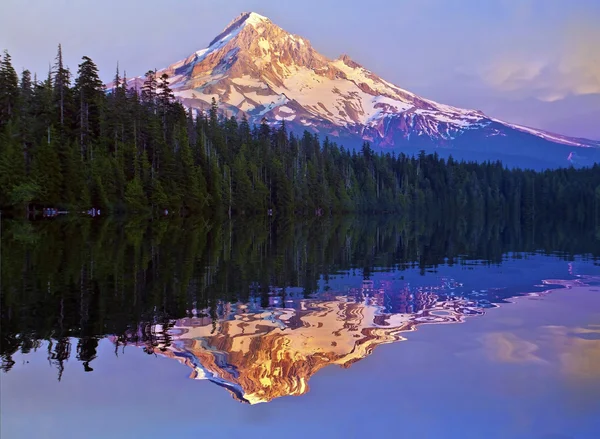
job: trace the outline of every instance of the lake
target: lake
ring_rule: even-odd
[[[526,438],[553,439],[600,438],[600,232],[547,220],[522,226],[495,222],[483,225],[463,220],[412,220],[391,216],[348,216],[307,220],[239,219],[231,221],[64,218],[28,221],[2,219],[1,262],[1,438],[210,437],[315,437]]]

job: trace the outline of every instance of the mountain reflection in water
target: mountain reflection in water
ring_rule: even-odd
[[[309,378],[328,363],[347,367],[370,354],[377,345],[397,341],[419,324],[463,322],[465,316],[483,314],[485,309],[531,290],[541,279],[563,276],[573,283],[573,264],[595,271],[600,255],[600,229],[571,227],[567,224],[541,222],[534,227],[500,223],[411,221],[390,216],[335,217],[301,221],[255,220],[207,223],[180,219],[155,221],[107,219],[99,220],[67,218],[49,221],[2,220],[0,304],[0,369],[10,380],[26,367],[22,362],[23,355],[43,355],[57,372],[58,381],[73,377],[73,365],[87,372],[102,371],[108,337],[118,355],[123,345],[140,346],[150,353],[174,358],[193,369],[192,377],[208,379],[230,390],[238,400],[255,403],[307,392]],[[489,344],[504,345],[505,337],[492,337]],[[497,350],[490,350],[490,356],[498,359]],[[570,364],[564,368],[587,370]],[[569,286],[553,280],[557,287]],[[581,344],[591,344],[580,336]]]
[[[486,299],[455,295],[455,290],[461,285],[452,280],[442,279],[441,285],[413,288],[406,285],[396,290],[392,282],[384,281],[375,289],[373,281],[363,281],[362,287],[343,292],[326,292],[313,299],[287,299],[284,307],[277,307],[281,302],[278,291],[272,291],[272,308],[262,308],[255,302],[244,304],[221,303],[217,321],[201,312],[195,317],[173,320],[168,326],[156,325],[151,326],[152,340],[147,338],[145,343],[134,343],[151,353],[174,359],[192,369],[191,379],[207,379],[227,389],[237,400],[252,404],[267,402],[282,396],[304,394],[309,390],[308,381],[320,368],[335,364],[345,368],[371,354],[378,345],[406,340],[402,333],[415,330],[419,324],[460,323],[467,316],[484,314],[485,308],[494,306]],[[573,281],[544,281],[548,285],[572,286]],[[491,296],[489,291],[473,292],[469,296]],[[124,339],[112,339],[116,344],[127,343]],[[140,334],[130,334],[132,339],[141,339]]]

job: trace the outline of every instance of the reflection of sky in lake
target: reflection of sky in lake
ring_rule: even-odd
[[[485,316],[469,318],[465,325],[421,325],[416,332],[404,333],[407,342],[383,345],[347,369],[324,367],[310,379],[310,391],[297,398],[277,398],[268,403],[251,406],[237,403],[219,386],[187,379],[188,371],[164,355],[150,356],[137,347],[118,348],[109,340],[101,341],[93,373],[85,373],[82,366],[71,358],[60,383],[56,382],[56,370],[48,364],[44,348],[33,354],[15,356],[15,368],[2,376],[3,431],[10,437],[138,437],[177,436],[263,437],[267,431],[291,437],[374,437],[386,434],[400,437],[535,438],[596,438],[600,428],[600,290],[594,285],[557,290],[548,295],[510,299],[514,302],[488,311]],[[486,291],[502,292],[506,296],[547,290],[550,285],[541,286],[543,279],[575,280],[579,274],[598,274],[598,268],[583,260],[571,263],[537,255],[524,260],[506,261],[502,266],[444,267],[420,277],[417,270],[372,274],[374,287],[384,285],[395,291],[408,285],[412,291],[435,290],[485,300]],[[362,286],[362,275],[339,275],[329,281],[330,291],[348,291]]]
[[[538,255],[527,255],[519,254],[517,259],[506,255],[502,265],[491,265],[481,262],[473,261],[464,266],[459,264],[452,266],[443,265],[428,271],[424,277],[417,267],[395,272],[375,271],[371,276],[371,280],[390,280],[406,282],[413,286],[426,285],[431,285],[437,281],[442,282],[442,279],[455,279],[463,284],[465,290],[477,290],[493,288],[499,289],[504,288],[512,292],[532,291],[532,287],[540,284],[541,279],[557,278],[564,279],[572,279],[576,275],[597,274],[600,270],[593,262],[577,258],[572,262],[566,262],[557,258]],[[320,284],[322,289],[327,285],[334,290],[338,290],[355,286],[355,276],[363,275],[359,269],[352,272],[331,277],[327,283],[322,280]]]

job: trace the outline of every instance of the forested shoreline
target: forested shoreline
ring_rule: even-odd
[[[140,92],[127,87],[126,75],[116,71],[112,89],[106,90],[91,59],[84,56],[75,75],[64,66],[60,45],[54,65],[43,80],[32,76],[26,69],[18,76],[12,65],[10,55],[5,51],[0,60],[0,208],[22,213],[47,207],[79,211],[94,208],[114,213],[172,214],[181,216],[262,215],[290,216],[354,212],[401,212],[418,218],[423,215],[467,215],[482,219],[501,216],[517,223],[528,222],[547,215],[557,215],[580,224],[598,221],[600,204],[600,167],[560,169],[542,172],[504,168],[501,163],[466,163],[422,153],[415,157],[374,152],[366,142],[360,151],[352,151],[307,131],[300,135],[288,131],[284,122],[264,120],[259,126],[251,126],[244,115],[239,119],[221,114],[215,101],[205,114],[193,114],[175,100],[166,75],[159,77],[150,70]]]

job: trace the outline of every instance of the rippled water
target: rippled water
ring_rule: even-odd
[[[442,277],[437,279],[438,284],[414,287],[405,282],[395,282],[391,280],[363,281],[361,286],[343,291],[321,293],[315,298],[305,299],[277,290],[271,291],[270,307],[264,308],[255,302],[243,303],[219,303],[216,318],[210,318],[208,310],[192,310],[193,316],[149,327],[151,336],[143,343],[135,342],[143,337],[139,332],[130,334],[123,338],[112,337],[111,341],[117,345],[127,345],[131,339],[145,351],[176,360],[192,369],[190,378],[208,380],[227,389],[239,401],[252,404],[268,402],[277,397],[306,394],[309,380],[322,367],[337,365],[346,368],[366,357],[379,345],[406,340],[409,332],[424,324],[464,323],[469,316],[483,316],[487,310],[512,297],[503,290],[467,291],[461,283]],[[544,280],[544,287],[561,286],[568,288],[595,285],[600,278],[586,277],[570,281]],[[593,329],[580,335],[592,340],[600,336],[600,330]],[[541,292],[527,293],[527,297],[541,297],[554,291],[549,289]]]
[[[557,225],[552,234],[498,227],[452,228],[398,224],[395,220],[350,218],[310,224],[224,224],[88,222],[4,223],[2,247],[2,437],[132,437],[220,435],[224,437],[263,436],[265,431],[285,431],[286,437],[368,437],[400,433],[422,437],[600,438],[600,278],[598,242],[593,232],[563,233]]]

